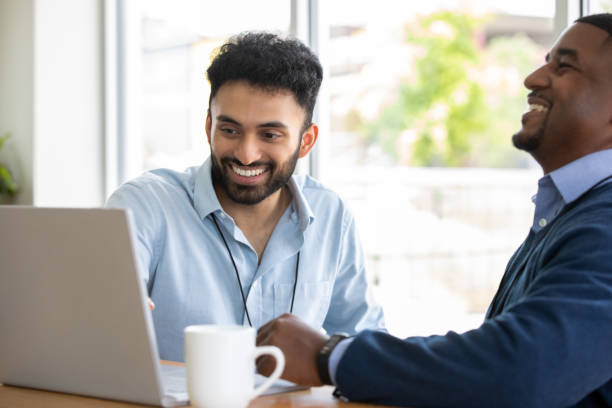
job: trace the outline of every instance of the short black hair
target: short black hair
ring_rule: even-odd
[[[612,13],[601,13],[599,14],[595,14],[581,17],[574,21],[577,23],[585,23],[593,25],[607,32],[612,37]]]
[[[220,87],[227,81],[244,80],[252,85],[273,92],[285,89],[292,92],[297,102],[304,110],[306,114],[303,131],[311,124],[314,107],[323,76],[323,70],[318,58],[308,47],[298,40],[293,38],[285,38],[269,32],[244,32],[231,38],[220,47],[207,71],[207,75],[211,88],[209,102],[209,106]]]

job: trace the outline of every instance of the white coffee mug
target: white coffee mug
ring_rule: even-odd
[[[252,327],[236,326],[206,325],[194,325],[185,328],[185,357],[187,376],[187,385],[190,401],[193,406],[199,408],[236,407],[246,407],[251,399],[260,394],[272,385],[280,376],[283,371],[285,363],[284,355],[279,348],[272,346],[255,347],[255,331]],[[276,368],[267,380],[258,387],[254,389],[255,373],[255,359],[262,355],[272,355],[276,361]]]

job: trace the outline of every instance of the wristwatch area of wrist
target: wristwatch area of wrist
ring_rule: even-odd
[[[333,385],[330,377],[329,368],[329,358],[333,350],[337,345],[341,341],[349,337],[346,333],[336,333],[332,335],[324,345],[319,352],[317,359],[317,367],[319,376],[322,382],[327,385]]]

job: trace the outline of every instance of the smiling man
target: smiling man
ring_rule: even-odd
[[[524,80],[530,92],[528,99],[529,108],[522,118],[522,127],[513,137],[514,146],[529,152],[543,168],[544,176],[540,179],[535,204],[534,222],[526,239],[511,259],[482,326],[462,334],[450,332],[443,336],[413,337],[402,340],[380,332],[366,331],[348,339],[339,334],[328,337],[311,329],[294,316],[285,315],[263,326],[258,332],[258,345],[272,344],[279,346],[285,354],[286,364],[283,378],[302,384],[335,384],[348,399],[395,405],[421,407],[611,407],[612,400],[612,13],[582,17],[564,33],[554,46],[543,65]],[[259,369],[266,374],[271,368],[266,362]]]
[[[322,69],[316,56],[299,41],[265,33],[245,33],[230,40],[221,47],[207,71],[211,91],[205,129],[212,153],[203,165],[178,172],[166,169],[155,170],[122,185],[108,200],[108,206],[130,208],[135,221],[138,257],[150,297],[155,305],[153,316],[161,359],[183,361],[183,328],[192,324],[243,324],[257,327],[287,311],[298,315],[313,328],[352,333],[365,329],[384,329],[382,310],[373,302],[366,280],[363,253],[358,240],[353,217],[338,196],[310,177],[293,175],[298,160],[308,155],[317,141],[318,129],[311,119],[322,76]]]

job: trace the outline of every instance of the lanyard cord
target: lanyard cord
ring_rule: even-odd
[[[236,264],[234,258],[227,242],[219,226],[214,213],[211,213],[212,218],[215,225],[224,243],[233,265],[237,279],[244,308],[247,318],[250,327],[253,327],[251,319],[248,310],[243,288]],[[294,304],[297,283],[299,270],[299,262],[300,252],[298,252],[297,255],[294,283],[293,287],[291,303],[289,312],[292,313]]]

